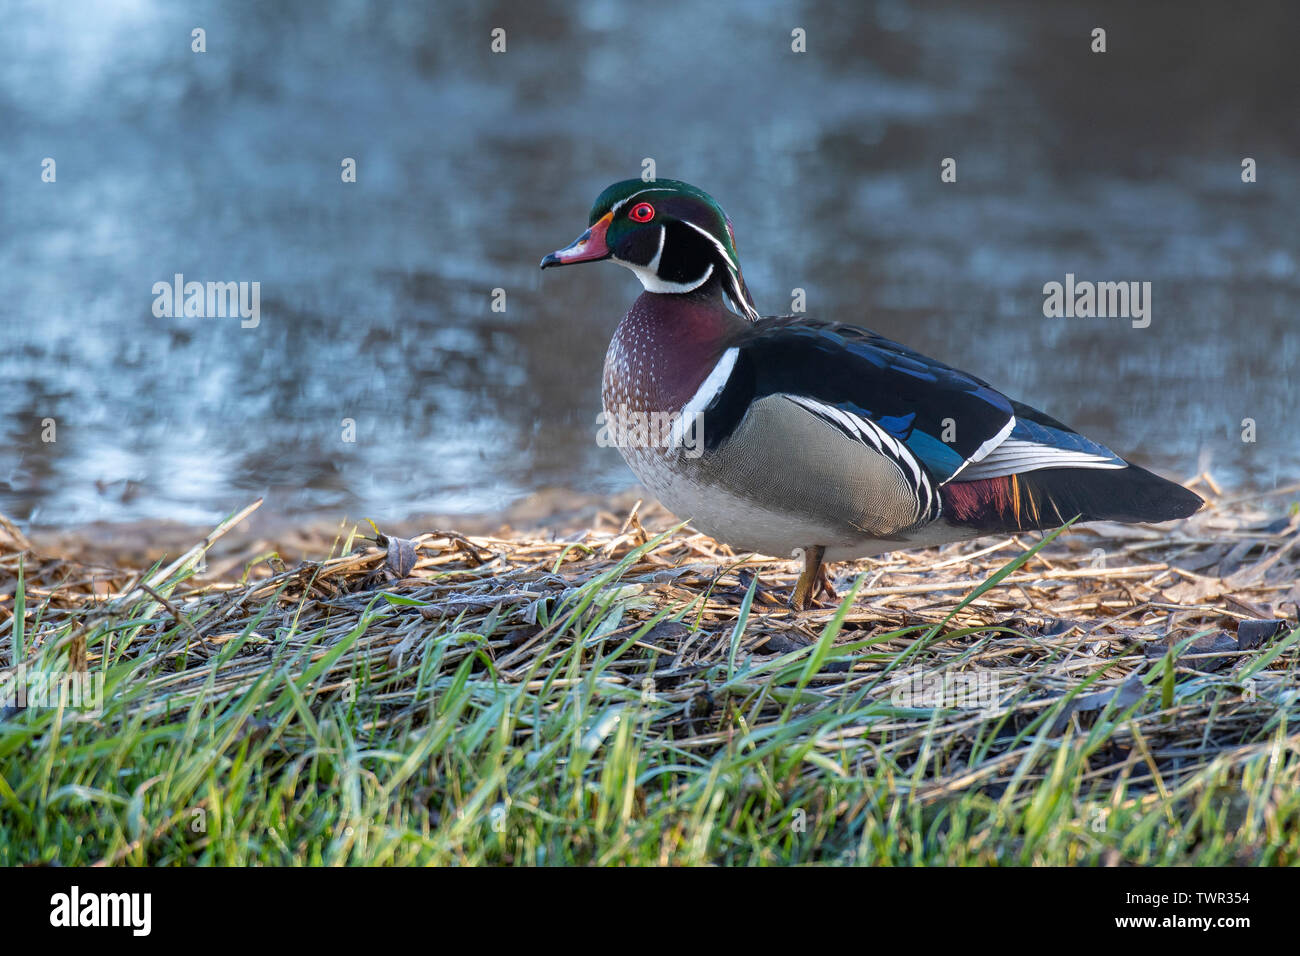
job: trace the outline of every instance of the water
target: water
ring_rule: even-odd
[[[1094,7],[1090,13],[1034,4],[932,5],[533,3],[525,6],[211,3],[8,3],[0,31],[0,345],[0,511],[32,527],[158,518],[204,523],[261,494],[271,512],[400,518],[411,514],[493,512],[542,487],[606,494],[633,483],[616,450],[595,445],[601,360],[612,329],[640,289],[630,274],[607,263],[539,274],[538,259],[577,236],[596,192],[654,158],[659,176],[686,179],[712,192],[734,218],[746,277],[763,311],[788,311],[794,287],[806,289],[809,313],[860,322],[976,373],[1144,463],[1186,477],[1207,462],[1221,483],[1251,489],[1290,483],[1300,470],[1295,428],[1300,249],[1295,5]],[[1066,277],[1152,282],[1152,325],[1139,330],[1123,319],[1045,319],[1042,286]],[[155,318],[153,285],[178,273],[190,280],[261,282],[261,324],[246,330],[237,318]],[[1109,52],[1089,53],[1089,30],[1107,27]],[[1257,159],[1258,183],[1240,182],[1241,157]],[[957,158],[958,182],[940,183],[942,158]],[[358,183],[340,182],[342,158],[358,160]],[[490,30],[506,28],[507,53],[490,53]],[[191,28],[204,27],[208,53],[190,52]],[[807,30],[807,54],[790,52],[792,28]],[[57,160],[57,183],[40,182],[42,158]],[[506,312],[491,311],[494,288],[506,289]],[[1256,442],[1240,440],[1245,418],[1255,420]],[[54,419],[57,441],[41,441],[44,420]]]

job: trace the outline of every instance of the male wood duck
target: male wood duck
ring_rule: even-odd
[[[613,184],[595,200],[587,229],[575,242],[543,258],[541,268],[609,259],[635,272],[645,290],[622,320],[609,346],[602,380],[606,423],[616,420],[675,422],[668,436],[642,426],[629,432],[643,439],[619,444],[632,471],[667,508],[713,537],[743,550],[805,559],[791,602],[799,610],[810,608],[820,585],[830,593],[823,563],[976,537],[1058,527],[1069,519],[1150,522],[1187,517],[1204,503],[1198,495],[1135,465],[1049,416],[1002,394],[984,381],[858,326],[802,316],[761,317],[742,278],[731,222],[710,195],[682,181],[634,179]],[[687,442],[691,422],[703,423],[695,446]]]

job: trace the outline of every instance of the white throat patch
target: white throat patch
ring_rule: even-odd
[[[692,291],[703,285],[711,276],[713,272],[713,263],[709,263],[708,267],[700,278],[692,282],[676,283],[661,279],[654,268],[624,261],[611,257],[613,261],[633,271],[647,291],[657,293],[683,293]],[[655,265],[657,265],[658,256],[656,256]]]

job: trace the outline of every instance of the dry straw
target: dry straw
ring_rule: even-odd
[[[148,571],[83,564],[37,553],[14,525],[0,518],[1,662],[13,666],[19,633],[26,660],[66,646],[74,664],[133,664],[149,690],[136,703],[145,718],[186,707],[204,695],[238,695],[275,660],[314,680],[317,701],[356,691],[356,674],[387,675],[364,686],[372,729],[409,719],[425,705],[421,667],[438,641],[452,640],[438,661],[443,674],[476,655],[495,681],[529,691],[560,688],[581,678],[551,668],[585,640],[592,655],[627,643],[598,676],[603,693],[632,700],[651,694],[656,706],[640,733],[672,736],[677,748],[704,753],[728,746],[740,716],[751,734],[839,704],[895,703],[884,720],[809,723],[810,744],[841,772],[932,760],[912,794],[927,802],[969,789],[1006,787],[1032,742],[1014,734],[1047,714],[1042,733],[1084,733],[1094,720],[1119,716],[1120,723],[1088,762],[1087,779],[1127,782],[1126,793],[1158,799],[1210,764],[1228,768],[1271,747],[1300,748],[1295,685],[1300,517],[1285,511],[1283,493],[1214,502],[1194,519],[1164,527],[1105,525],[1075,528],[1034,552],[1037,535],[1011,536],[883,557],[834,569],[842,603],[823,595],[821,608],[799,615],[784,607],[797,571],[794,562],[735,554],[656,511],[598,515],[582,532],[470,536],[435,530],[405,539],[376,534],[317,541],[318,554],[335,556],[287,567],[266,555],[275,542],[248,541],[195,575],[213,544],[257,505],[231,517],[181,558]],[[979,675],[994,695],[975,709],[969,701],[898,697],[918,673],[929,679]],[[981,732],[991,720],[1015,746],[990,746]],[[14,628],[15,599],[21,594],[23,627]],[[127,619],[145,624],[127,629],[100,626]],[[654,537],[641,523],[671,530]],[[969,759],[977,737],[983,756]]]

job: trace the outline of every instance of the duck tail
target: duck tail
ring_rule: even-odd
[[[1158,522],[1188,517],[1204,504],[1200,495],[1132,464],[1118,469],[1070,468],[1045,469],[965,482],[953,481],[941,487],[943,514],[951,524],[977,529],[983,533],[1006,533],[1054,528],[1077,516],[1080,522],[1106,520],[1129,523]]]

